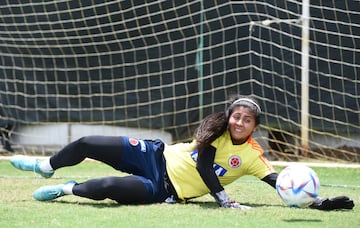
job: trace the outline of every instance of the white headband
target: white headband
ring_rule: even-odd
[[[261,113],[261,109],[259,105],[255,102],[252,100],[248,98],[240,98],[236,100],[232,103],[235,104],[239,103],[243,101],[248,102],[252,104],[257,108],[259,113]]]

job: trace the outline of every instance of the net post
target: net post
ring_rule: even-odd
[[[201,1],[200,18],[200,39],[198,48],[196,56],[196,64],[195,69],[198,71],[199,75],[199,101],[199,120],[200,122],[203,118],[203,47],[204,43],[203,38],[203,33],[204,9],[204,5],[203,0]]]
[[[309,147],[308,143],[309,133],[309,18],[310,14],[309,9],[309,0],[303,0],[302,3],[302,58],[301,65],[302,63],[301,72],[301,152],[304,157],[307,157]]]

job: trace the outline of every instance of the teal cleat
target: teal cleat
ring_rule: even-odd
[[[39,201],[47,201],[51,200],[64,196],[65,194],[63,191],[63,187],[66,185],[70,184],[73,185],[78,184],[74,181],[69,181],[65,183],[53,186],[45,186],[41,187],[34,192],[33,195],[34,199],[38,200]]]
[[[43,177],[46,178],[50,178],[52,175],[53,177],[54,172],[42,172],[44,171],[40,170],[39,164],[40,166],[40,160],[29,156],[19,155],[14,155],[10,160],[10,162],[15,168],[26,171],[33,171],[39,174]]]

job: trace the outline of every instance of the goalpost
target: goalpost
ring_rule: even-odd
[[[309,106],[308,102],[309,98],[309,38],[310,40],[309,31],[309,21],[310,13],[309,4],[309,0],[302,0],[302,14],[301,19],[302,31],[301,42],[302,40],[301,53],[301,101],[301,148],[302,154],[307,158],[307,153],[309,149]]]
[[[265,105],[268,111],[266,128],[268,132],[270,151],[274,157],[282,159],[297,159],[303,155],[313,158],[323,158],[335,160],[359,161],[359,151],[357,142],[359,138],[359,79],[359,13],[352,9],[358,8],[358,2],[352,1],[341,2],[321,0],[309,2],[305,0],[301,4],[297,1],[268,1],[261,3],[248,2],[244,4],[239,2],[239,6],[243,6],[246,10],[255,9],[254,15],[250,14],[249,38],[250,62],[252,78],[260,84],[269,77],[277,77],[261,85],[263,97],[270,99],[269,103],[275,107]],[[276,112],[270,111],[275,108]]]
[[[50,137],[57,138],[56,132],[31,132],[24,130],[56,125],[59,132],[64,126],[92,125],[125,129],[118,134],[126,134],[131,128],[150,132],[150,136],[157,137],[155,130],[171,134],[173,142],[191,139],[194,130],[205,115],[226,109],[228,96],[232,94],[252,94],[259,100],[263,110],[262,125],[256,135],[272,159],[296,160],[304,157],[341,161],[359,162],[360,116],[359,62],[360,56],[360,23],[359,2],[355,0],[346,1],[318,0],[303,3],[295,0],[233,1],[224,0],[216,1],[187,0],[169,1],[84,1],[61,0],[57,1],[30,1],[22,2],[2,1],[0,7],[0,129],[13,146],[21,149],[25,147],[20,139],[25,138],[32,142],[47,141]],[[302,51],[307,16],[303,12],[308,4],[308,50]],[[86,128],[84,134],[95,133]],[[304,85],[303,81],[309,81],[309,86]],[[308,78],[302,74],[308,70]]]

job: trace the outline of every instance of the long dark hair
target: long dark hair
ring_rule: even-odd
[[[200,152],[211,144],[214,140],[222,135],[227,128],[227,123],[228,121],[225,110],[224,112],[214,113],[207,116],[206,116],[200,124],[195,131],[194,136],[194,137],[197,141],[197,147]]]
[[[256,99],[250,96],[242,96],[239,95],[230,97],[230,104],[226,111],[211,114],[205,117],[197,128],[194,133],[194,137],[197,141],[197,149],[201,152],[213,142],[217,138],[221,136],[227,129],[228,121],[235,107],[244,106],[250,108],[254,114],[256,123],[256,127],[260,122],[260,116],[261,110]]]

